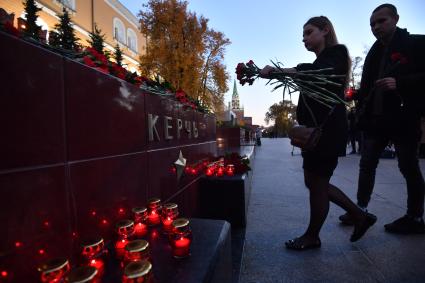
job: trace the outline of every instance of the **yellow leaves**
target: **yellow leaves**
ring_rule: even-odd
[[[227,90],[227,81],[229,76],[223,63],[225,47],[231,42],[221,33],[208,28],[208,19],[201,17],[187,10],[187,2],[174,0],[150,0],[145,6],[146,10],[139,13],[141,20],[141,30],[145,35],[147,39],[146,53],[140,57],[140,69],[143,75],[159,74],[174,87],[183,89],[190,96],[194,98],[200,98],[202,102],[213,108],[218,107],[223,104],[223,95]]]

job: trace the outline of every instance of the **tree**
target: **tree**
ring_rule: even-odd
[[[49,32],[49,45],[53,46],[54,47],[60,47],[61,43],[60,40],[59,35],[56,31],[52,30],[50,31]]]
[[[116,64],[122,67],[122,62],[123,58],[121,48],[120,50],[119,44],[116,44],[114,52],[114,56],[113,56],[116,62]]]
[[[100,29],[98,28],[96,24],[94,26],[94,31],[89,34],[90,39],[89,42],[89,43],[93,49],[95,49],[98,53],[103,54],[104,54],[104,48],[105,34],[102,34]]]
[[[226,82],[229,77],[225,67],[222,63],[224,57],[225,47],[230,44],[230,40],[226,38],[223,33],[208,29],[204,38],[204,44],[205,48],[203,53],[204,63],[202,68],[201,85],[198,93],[198,97],[201,101],[205,101],[214,106],[215,110],[220,111],[223,104],[223,95],[228,89]]]
[[[79,46],[77,42],[78,40],[74,32],[74,30],[71,24],[70,17],[68,12],[64,6],[63,10],[63,14],[59,16],[59,23],[55,25],[55,32],[57,33],[56,37],[54,41],[49,41],[53,46],[69,50],[77,50]],[[53,34],[52,32],[48,35]]]
[[[204,105],[214,108],[222,106],[223,96],[227,89],[226,83],[229,77],[223,63],[224,46],[230,43],[223,35],[208,28],[208,19],[187,11],[187,1],[169,0],[150,0],[143,6],[145,10],[140,12],[141,31],[145,36],[147,40],[146,53],[140,57],[140,70],[143,75],[151,77],[159,75],[177,89],[182,89],[193,98],[200,99]]]
[[[273,104],[266,113],[265,120],[267,124],[272,120],[276,122],[274,127],[276,132],[278,136],[286,136],[289,130],[293,126],[295,122],[296,110],[296,106],[289,100],[285,100],[278,103]]]
[[[352,58],[351,71],[351,76],[350,83],[351,87],[355,88],[359,88],[360,84],[361,72],[362,67],[361,63],[363,60],[363,58],[359,56],[355,56],[357,57]]]
[[[38,17],[37,13],[42,9],[36,6],[34,0],[27,0],[22,4],[24,5],[24,9],[26,16],[26,22],[25,35],[26,35],[33,38],[37,40],[39,40],[39,32],[41,31],[41,27],[36,24],[36,22]]]

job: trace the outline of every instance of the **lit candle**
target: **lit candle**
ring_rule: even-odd
[[[134,207],[132,210],[132,211],[134,215],[134,222],[138,223],[139,222],[145,222],[147,217],[147,208],[145,207]]]
[[[173,250],[173,256],[176,257],[181,258],[186,257],[189,255],[190,239],[182,237],[174,241],[175,248]]]
[[[178,205],[174,203],[166,203],[168,204],[164,204],[162,211],[161,217],[163,228],[163,232],[168,235],[171,231],[173,227],[172,226],[172,222],[177,218],[179,214],[178,209]]]
[[[148,213],[146,207],[136,207],[132,209],[132,211],[134,215],[134,223],[135,221],[134,232],[136,237],[142,237],[146,235],[148,231],[147,224],[146,226]]]
[[[153,279],[152,270],[152,264],[147,260],[143,260],[141,261],[135,261],[131,262],[125,267],[123,276],[122,283],[151,283]]]
[[[224,167],[223,166],[219,166],[216,173],[216,176],[223,176],[224,174]]]
[[[134,232],[134,221],[126,219],[119,221],[116,225],[116,230],[118,234],[118,235],[121,239],[130,237]]]
[[[134,234],[134,222],[131,220],[126,219],[118,222],[117,221],[116,227],[116,231],[118,235],[118,239],[115,244],[115,249],[116,255],[118,259],[122,259],[124,255],[125,251],[124,249],[126,245],[129,241],[128,238],[132,235]]]
[[[149,243],[145,240],[135,240],[128,243],[125,248],[125,263],[128,263],[132,261],[143,260],[148,260],[150,256],[149,245]]]
[[[153,226],[160,224],[161,220],[160,218],[161,204],[161,200],[158,198],[153,198],[148,201],[148,212],[147,221],[148,225]]]
[[[206,171],[205,175],[206,173],[206,176],[213,176],[215,172],[215,166],[212,165],[212,166],[207,167]]]
[[[104,271],[104,263],[102,259],[98,258],[99,259],[94,259],[90,260],[89,265],[90,266],[95,267],[97,269],[99,276],[102,276]]]
[[[68,260],[66,259],[61,258],[57,258],[48,261],[40,266],[38,269],[41,274],[41,282],[46,283],[60,282],[64,277],[66,273],[70,270],[70,265]]]
[[[170,236],[170,241],[172,248],[172,253],[175,258],[184,258],[190,256],[190,246],[192,239],[192,234],[191,230],[189,226],[189,219],[181,218],[173,221],[173,230]]]
[[[158,211],[152,211],[148,216],[148,223],[153,226],[154,225],[156,225],[160,223],[160,215],[156,212]]]
[[[171,230],[170,229],[172,226],[173,219],[170,219],[172,218],[168,216],[166,217],[162,220],[163,224],[163,227],[165,231]]]
[[[100,256],[104,251],[104,242],[103,238],[94,238],[92,239],[88,239],[82,242],[82,256],[88,260],[92,259],[92,258]]]
[[[148,227],[144,223],[140,222],[135,225],[134,232],[137,237],[142,237],[146,235],[148,231]]]
[[[234,165],[232,164],[228,164],[226,168],[226,174],[229,176],[233,176],[234,174]]]
[[[116,242],[115,247],[116,254],[118,258],[122,258],[124,255],[125,251],[125,247],[129,241],[126,239],[121,239]]]

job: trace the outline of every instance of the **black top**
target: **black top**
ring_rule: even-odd
[[[363,123],[362,129],[371,133],[379,133],[394,134],[399,137],[403,136],[405,137],[418,139],[420,136],[420,115],[425,113],[425,93],[424,89],[425,75],[425,35],[411,35],[404,29],[397,28],[390,45],[386,48],[378,41],[374,43],[367,55],[365,61],[362,74],[361,85],[358,95],[360,108],[365,108],[366,119],[367,123]],[[378,117],[374,111],[377,90],[374,86],[375,81],[383,77],[394,77],[396,80],[397,91],[387,91],[382,93],[382,114]],[[379,66],[385,66],[384,72],[380,72]]]
[[[324,125],[321,139],[316,147],[313,151],[321,155],[328,156],[344,156],[346,152],[346,148],[348,133],[348,125],[345,105],[340,103],[336,105],[336,107],[332,114],[327,118],[331,109],[316,101],[306,96],[304,96],[306,102],[312,111],[319,125],[320,125],[327,119]],[[329,74],[348,75],[349,71],[349,57],[347,49],[344,45],[335,45],[324,49],[312,64],[300,64],[296,67],[297,71],[314,70],[329,68],[334,68],[330,71],[323,72]],[[304,101],[300,95],[298,103],[297,112],[297,120],[300,125],[304,125],[308,127],[315,127],[314,121],[305,105]],[[329,85],[323,86],[328,90],[336,94],[344,100],[345,78],[333,78],[332,80],[341,84],[341,86]]]

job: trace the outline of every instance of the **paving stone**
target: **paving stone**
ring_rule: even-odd
[[[378,216],[378,221],[359,242],[351,243],[349,238],[353,228],[339,224],[338,216],[344,212],[341,208],[331,205],[328,217],[321,231],[322,248],[301,252],[284,249],[284,242],[303,233],[308,223],[309,213],[308,192],[304,185],[301,156],[298,149],[291,155],[292,148],[287,139],[263,139],[262,147],[256,147],[250,204],[248,210],[246,231],[240,278],[239,283],[298,282],[425,282],[425,235],[394,235],[385,232],[383,225],[405,214],[406,198],[405,181],[398,169],[396,159],[381,159],[377,169],[376,186],[368,209]],[[349,155],[339,159],[339,163],[331,182],[342,189],[348,196],[355,200],[357,186],[359,155]],[[425,173],[425,161],[420,159],[421,170]]]

